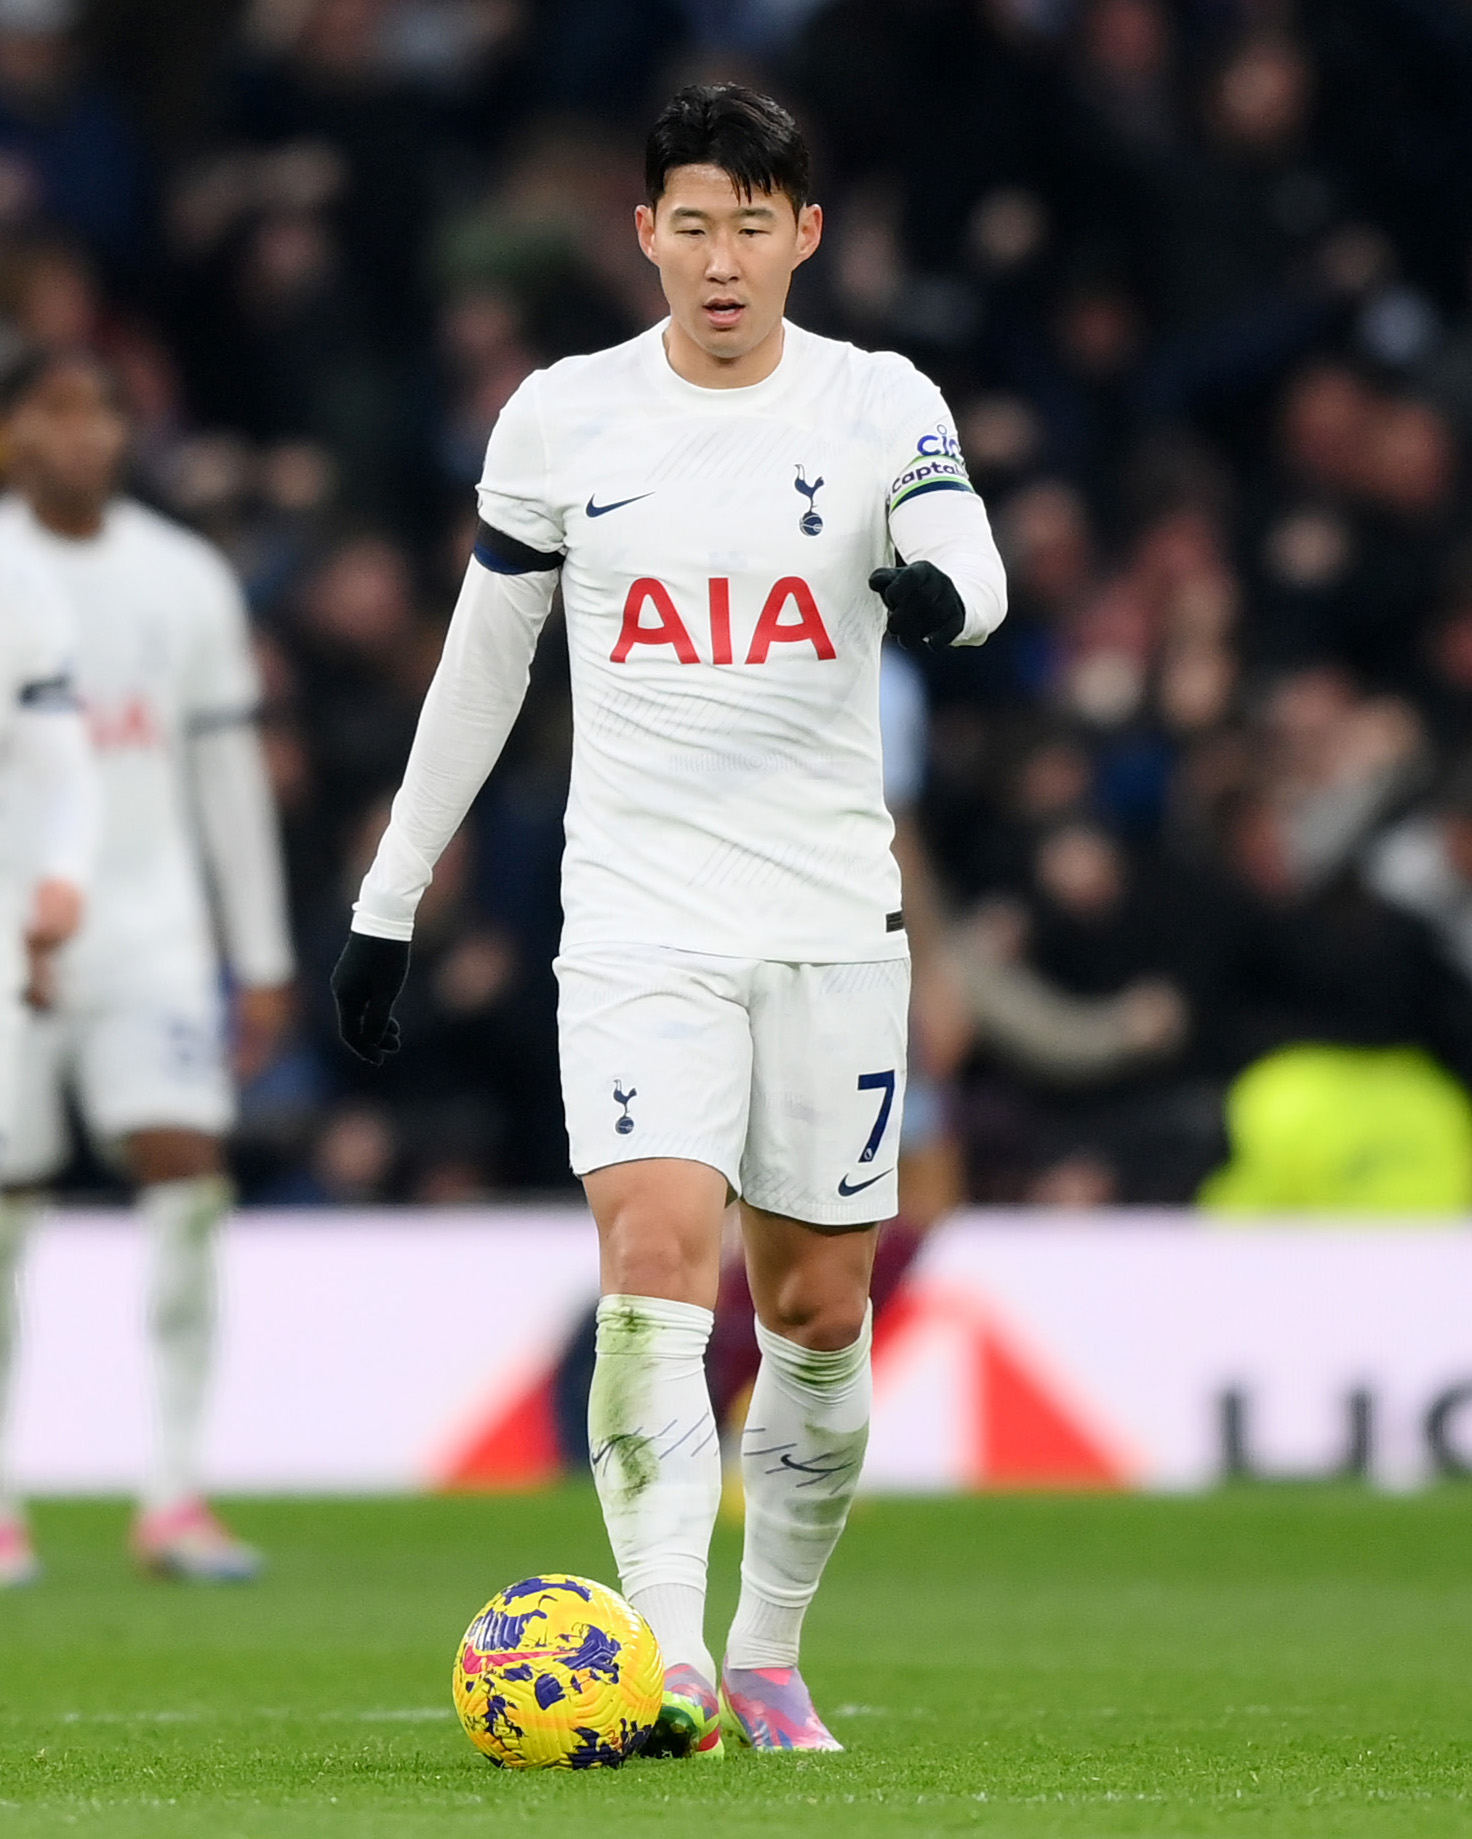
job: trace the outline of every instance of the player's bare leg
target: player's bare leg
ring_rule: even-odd
[[[597,1358],[589,1405],[589,1443],[594,1476],[625,1595],[653,1626],[666,1660],[666,1700],[651,1752],[715,1757],[722,1748],[713,1662],[703,1634],[708,1548],[721,1494],[719,1443],[704,1366],[718,1286],[721,1227],[729,1196],[725,1176],[702,1163],[674,1158],[616,1164],[590,1173],[583,1183],[599,1230],[603,1292],[598,1314]]]
[[[742,1221],[761,1358],[742,1441],[746,1526],[741,1595],[723,1666],[722,1697],[740,1738],[762,1749],[836,1749],[842,1747],[821,1722],[798,1668],[801,1623],[842,1530],[858,1483],[868,1435],[871,1393],[869,1288],[877,1237],[875,1226],[845,1231],[821,1230],[743,1205]]]
[[[127,1167],[138,1187],[138,1210],[151,1240],[148,1318],[155,1370],[156,1438],[154,1465],[132,1536],[135,1554],[147,1570],[196,1582],[246,1582],[260,1570],[260,1555],[234,1538],[205,1504],[200,1486],[199,1445],[214,1343],[216,1235],[233,1199],[218,1140],[209,1134],[182,1128],[156,1128],[134,1132],[124,1145]]]
[[[17,1269],[35,1204],[33,1196],[8,1194],[0,1198],[0,1589],[28,1585],[40,1575],[40,1567],[20,1502],[12,1492],[3,1459],[3,1432],[16,1337],[16,1305],[15,1292]]]

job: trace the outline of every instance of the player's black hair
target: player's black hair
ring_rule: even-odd
[[[112,407],[123,408],[123,392],[121,381],[111,365],[94,351],[79,347],[31,347],[23,350],[0,370],[0,419],[7,419],[56,372],[76,368],[93,371],[102,382]]]
[[[714,165],[728,174],[738,192],[749,200],[754,192],[785,193],[796,212],[811,202],[811,160],[804,136],[791,114],[773,99],[740,84],[692,85],[678,92],[660,113],[648,137],[645,166],[647,202],[653,207],[661,200],[670,171],[689,165]]]

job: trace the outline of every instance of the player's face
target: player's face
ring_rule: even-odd
[[[77,508],[102,506],[115,487],[129,436],[126,421],[112,399],[103,376],[86,363],[61,365],[50,371],[12,413],[6,432],[8,455],[16,480],[24,490]]]
[[[820,207],[808,205],[798,212],[784,193],[755,192],[748,198],[739,193],[728,174],[714,165],[691,165],[669,173],[665,190],[656,207],[640,206],[635,214],[640,242],[647,257],[658,267],[674,328],[709,359],[727,363],[748,357],[777,335],[793,272],[818,247],[822,223]]]

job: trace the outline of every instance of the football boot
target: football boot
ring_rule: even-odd
[[[723,1666],[721,1698],[724,1725],[737,1742],[754,1750],[842,1751],[843,1747],[822,1722],[814,1707],[810,1693],[797,1667],[742,1669]]]
[[[263,1569],[264,1559],[258,1551],[235,1538],[202,1499],[191,1499],[170,1507],[142,1512],[134,1523],[131,1545],[134,1556],[143,1569],[157,1576],[198,1583],[235,1583],[253,1581]]]
[[[35,1582],[41,1574],[41,1565],[32,1543],[27,1523],[21,1517],[0,1517],[0,1589],[24,1587]]]
[[[715,1690],[694,1667],[683,1664],[666,1669],[662,1708],[642,1754],[652,1757],[687,1757],[709,1760],[723,1756],[720,1704]]]

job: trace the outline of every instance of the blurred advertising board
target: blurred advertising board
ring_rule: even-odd
[[[876,1401],[866,1485],[877,1492],[1036,1487],[1193,1489],[1231,1476],[1363,1476],[1391,1488],[1472,1469],[1472,1231],[1276,1225],[1225,1229],[1188,1214],[960,1214],[932,1234],[876,1330]],[[251,1212],[231,1225],[224,1245],[222,1342],[208,1437],[210,1482],[223,1492],[377,1491],[539,1485],[559,1472],[552,1378],[597,1292],[597,1246],[581,1209],[504,1207],[477,1211]],[[23,1338],[12,1403],[11,1470],[19,1486],[34,1492],[127,1492],[145,1465],[149,1431],[144,1321],[147,1246],[126,1215],[58,1214],[34,1236],[21,1277]]]

